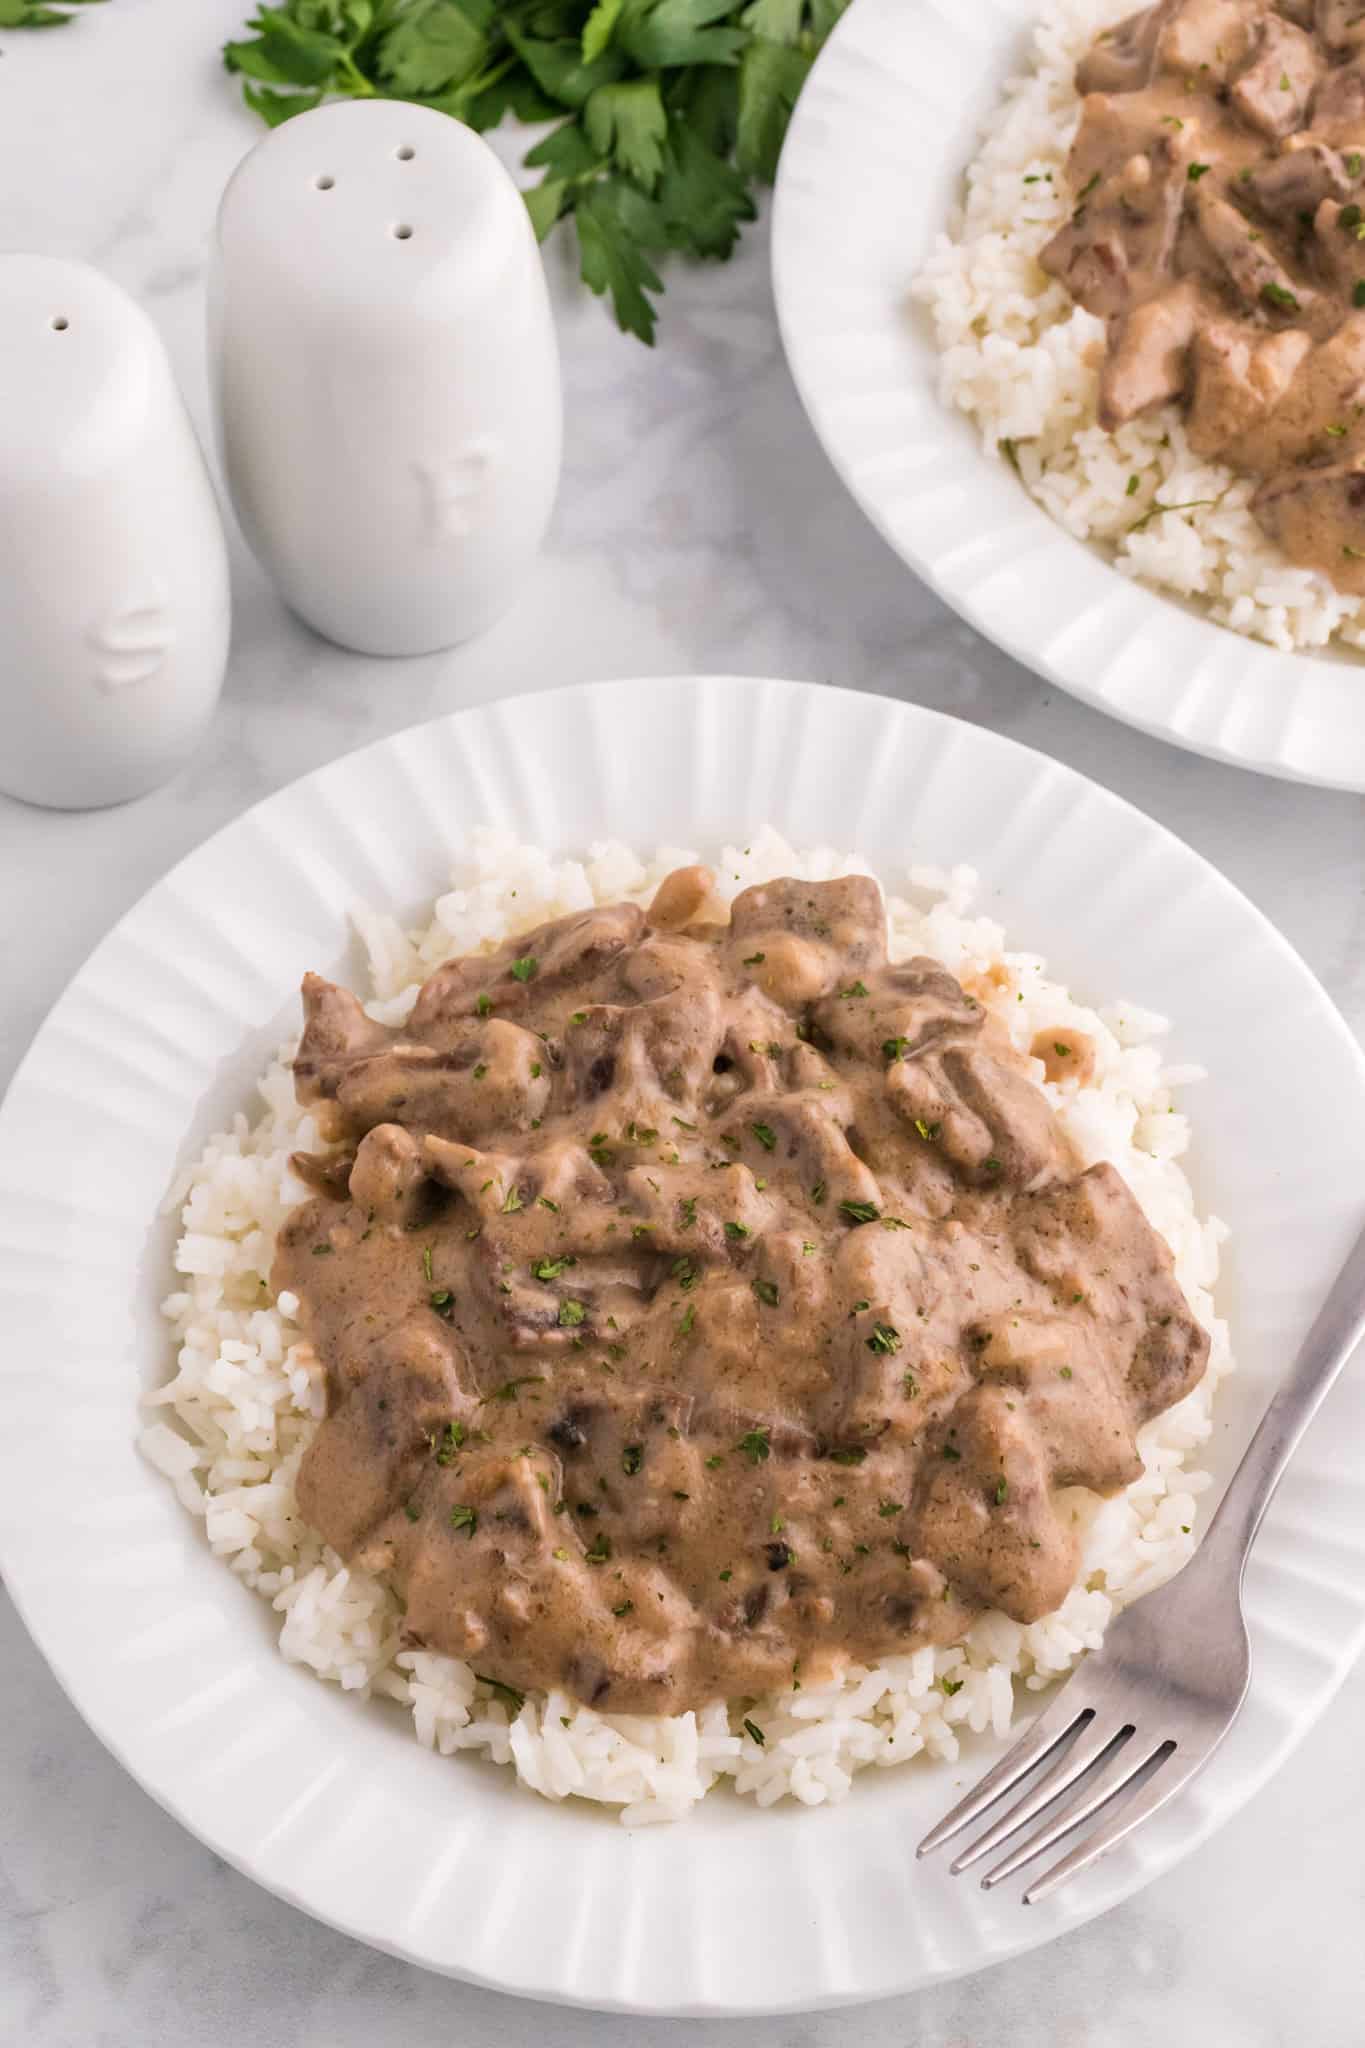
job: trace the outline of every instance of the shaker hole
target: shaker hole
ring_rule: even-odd
[[[59,315],[51,318],[50,325],[53,330],[59,332],[67,331],[70,323],[67,317]]]
[[[334,188],[335,180],[330,174],[321,174],[314,181],[315,187],[320,191],[329,191]]]
[[[399,223],[394,226],[391,231],[394,237],[400,240],[406,240],[411,238],[414,232],[412,226],[406,223]]]
[[[405,144],[396,149],[395,154],[398,160],[407,162],[414,159],[416,153],[414,148],[410,145]]]

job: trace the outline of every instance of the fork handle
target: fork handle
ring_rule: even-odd
[[[1211,1553],[1240,1572],[1270,1501],[1289,1460],[1320,1403],[1365,1332],[1365,1236],[1362,1232],[1313,1324],[1288,1376],[1274,1395],[1228,1487],[1201,1547],[1201,1558]]]

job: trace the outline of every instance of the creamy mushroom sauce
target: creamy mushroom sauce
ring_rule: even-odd
[[[1175,1281],[1169,1253],[1112,1167],[1079,1168],[1030,1069],[980,1003],[933,959],[888,964],[884,904],[871,879],[750,887],[720,922],[705,869],[667,879],[649,913],[625,903],[572,915],[432,973],[401,1029],[374,1023],[346,991],[309,975],[295,1085],[342,1150],[295,1162],[317,1192],[287,1218],[274,1265],[326,1370],[327,1411],[298,1474],[302,1513],[346,1558],[393,1573],[411,1642],[461,1657],[504,1686],[564,1691],[607,1710],[664,1714],[834,1675],[846,1662],[958,1639],[985,1607],[1030,1622],[1060,1604],[1078,1569],[1076,1532],[1058,1490],[1077,1484],[1112,1494],[1141,1471],[1134,1431],[1201,1378],[1208,1344]],[[1036,1046],[1052,1072],[1085,1071],[1091,1050],[1079,1039]]]
[[[1098,416],[1106,430],[1173,399],[1183,401],[1193,451],[1259,479],[1251,510],[1294,563],[1323,571],[1343,591],[1365,595],[1365,5],[1348,0],[1163,0],[1102,35],[1077,69],[1083,114],[1067,167],[1076,208],[1040,259],[1083,306],[1109,324]]]

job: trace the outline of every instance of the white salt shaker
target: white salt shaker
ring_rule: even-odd
[[[552,509],[561,460],[562,412],[556,345],[540,257],[525,206],[511,178],[482,139],[449,116],[398,101],[334,103],[294,119],[266,137],[234,173],[220,209],[211,304],[212,350],[224,469],[246,538],[291,607],[324,636],[365,653],[405,656],[447,647],[486,628],[516,596],[540,544]]]
[[[216,707],[228,654],[229,600],[225,545],[213,491],[163,345],[151,321],[117,286],[87,265],[40,256],[0,254],[0,791],[59,809],[93,807],[126,801],[156,786],[179,767],[200,739]]]

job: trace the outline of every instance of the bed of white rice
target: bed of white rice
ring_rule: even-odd
[[[555,1693],[516,1704],[451,1657],[401,1649],[401,1605],[382,1579],[349,1568],[299,1519],[293,1480],[322,1406],[319,1369],[293,1318],[298,1302],[268,1292],[273,1243],[283,1217],[307,1193],[287,1165],[291,1149],[321,1149],[316,1126],[295,1104],[286,1045],[259,1084],[263,1110],[212,1139],[171,1196],[184,1224],[175,1255],[177,1287],[164,1304],[176,1346],[175,1374],[153,1396],[142,1448],[198,1518],[212,1551],[277,1612],[281,1654],[349,1692],[387,1696],[410,1714],[417,1739],[443,1755],[472,1750],[513,1768],[526,1787],[555,1800],[572,1794],[616,1806],[627,1825],[679,1818],[722,1779],[763,1807],[787,1795],[811,1805],[843,1797],[856,1770],[957,1757],[964,1734],[1009,1729],[1017,1687],[1040,1689],[1096,1644],[1117,1608],[1170,1576],[1188,1556],[1206,1475],[1187,1463],[1209,1436],[1215,1387],[1232,1366],[1226,1329],[1213,1310],[1223,1227],[1199,1217],[1180,1161],[1189,1133],[1172,1091],[1199,1075],[1162,1063],[1162,1019],[1125,1004],[1096,1013],[1073,1000],[1034,955],[1007,951],[1001,927],[970,912],[974,876],[915,868],[885,874],[893,956],[932,952],[1000,1014],[1022,1050],[1039,1030],[1091,1033],[1099,1053],[1093,1082],[1046,1089],[1082,1161],[1112,1160],[1172,1249],[1185,1293],[1213,1336],[1210,1369],[1198,1389],[1142,1433],[1143,1477],[1108,1503],[1076,1490],[1069,1504],[1084,1527],[1083,1572],[1060,1611],[1029,1628],[994,1613],[980,1619],[963,1647],[891,1657],[875,1668],[852,1667],[840,1684],[666,1719],[602,1715]],[[647,899],[664,873],[699,854],[668,846],[646,861],[619,843],[593,846],[585,860],[562,860],[487,831],[424,930],[406,933],[386,914],[357,913],[373,976],[372,1016],[396,1023],[407,1014],[419,982],[440,961],[598,900]],[[726,900],[750,883],[790,873],[816,879],[869,869],[826,848],[797,853],[769,828],[716,862]],[[745,1718],[764,1734],[761,1746],[741,1725]]]
[[[1121,572],[1190,599],[1204,599],[1216,621],[1284,649],[1319,647],[1332,637],[1365,648],[1365,601],[1338,592],[1324,575],[1296,567],[1267,539],[1249,511],[1253,482],[1191,453],[1178,406],[1170,405],[1107,433],[1095,423],[1104,323],[1075,305],[1065,287],[1042,270],[1037,256],[1074,205],[1064,165],[1080,117],[1074,67],[1099,31],[1133,11],[1134,0],[1047,0],[1033,36],[1033,68],[1011,82],[967,173],[965,202],[916,282],[915,292],[931,312],[940,353],[940,395],[976,421],[988,451],[1013,462],[1034,498],[1070,533],[1103,546]],[[1188,509],[1154,513],[1157,504]]]

